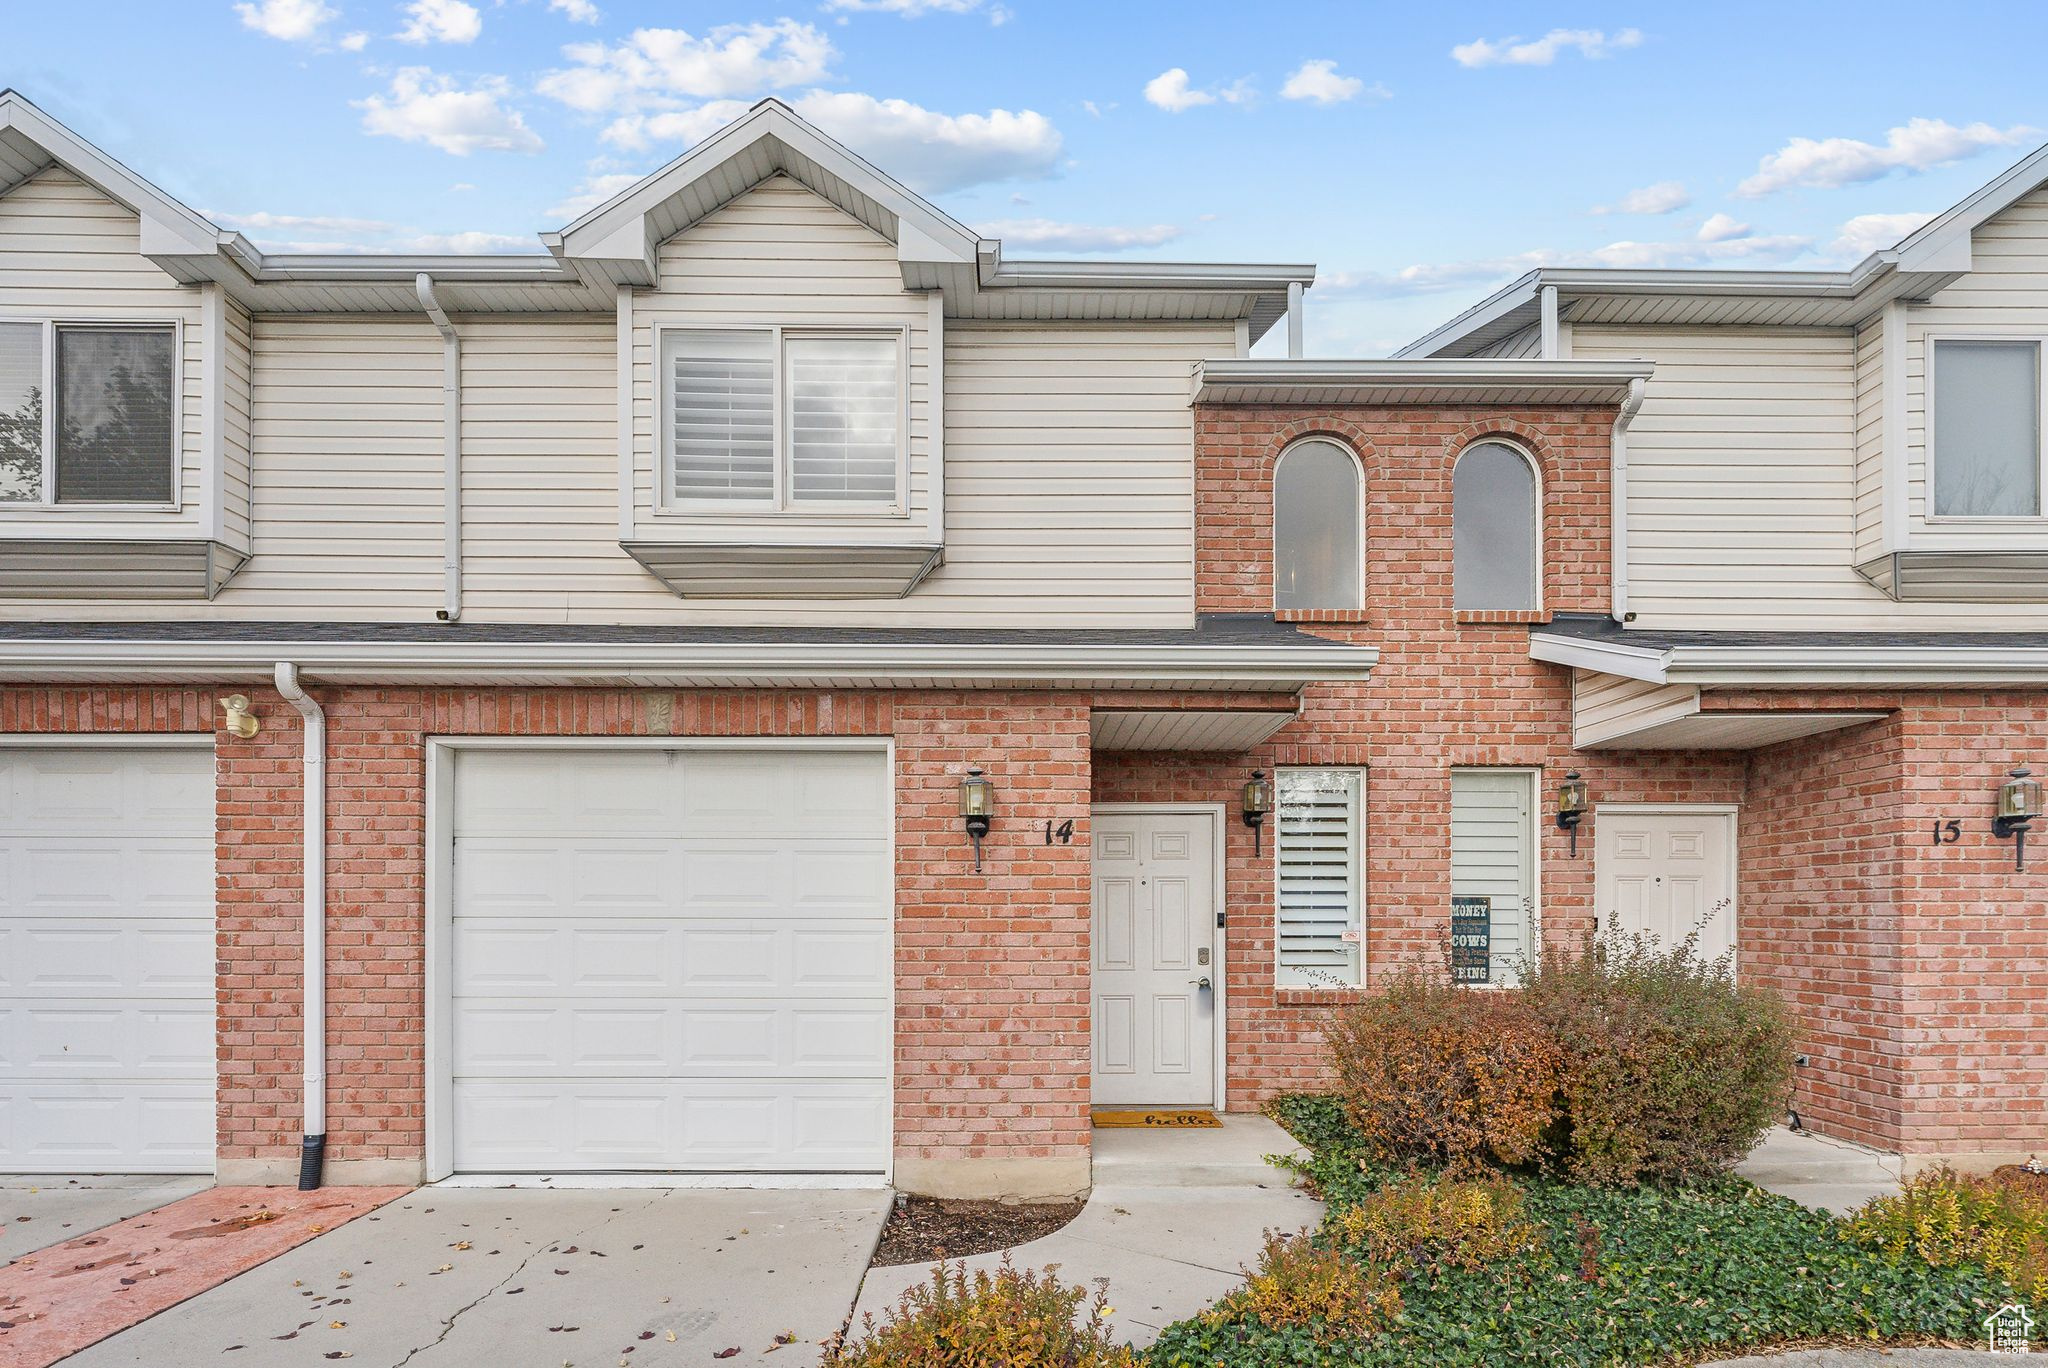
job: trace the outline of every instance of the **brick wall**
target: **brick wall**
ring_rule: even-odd
[[[424,1153],[425,738],[432,736],[895,736],[898,923],[896,1147],[905,1185],[964,1189],[1075,1190],[1088,1178],[1088,701],[1056,694],[458,690],[314,688],[328,718],[328,1161],[338,1177],[416,1172]],[[249,691],[264,728],[256,739],[217,736],[218,1154],[225,1171],[282,1179],[294,1169],[301,1126],[301,722],[273,690]],[[215,724],[212,692],[176,689],[0,689],[0,729],[35,732],[205,731]],[[957,780],[976,762],[999,784],[1000,811],[978,875],[957,815]],[[1074,817],[1076,841],[1047,848],[1033,833]]]

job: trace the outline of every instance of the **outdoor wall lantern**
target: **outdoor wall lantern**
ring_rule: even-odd
[[[260,721],[250,710],[251,706],[249,697],[235,693],[220,700],[220,706],[223,711],[223,729],[243,739],[253,738],[260,731]]]
[[[1255,857],[1262,854],[1262,826],[1272,806],[1272,794],[1271,785],[1263,770],[1255,769],[1241,791],[1242,821],[1254,832],[1255,846]]]
[[[1567,772],[1564,782],[1559,786],[1557,794],[1556,821],[1558,828],[1570,834],[1570,854],[1576,859],[1577,830],[1589,807],[1589,786],[1580,776],[1577,770]]]
[[[2031,777],[2029,768],[2022,766],[2010,771],[2010,777],[1998,789],[1996,814],[1993,824],[1994,835],[2000,838],[2011,837],[2015,839],[2016,871],[2024,871],[2024,839],[2032,820],[2041,816],[2043,811],[2043,785]]]
[[[973,843],[975,872],[980,873],[982,868],[981,847],[982,840],[990,830],[994,805],[994,786],[979,766],[970,767],[967,777],[960,782],[960,813],[965,827]]]

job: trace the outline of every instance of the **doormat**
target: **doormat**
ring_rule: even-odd
[[[1223,1124],[1213,1111],[1206,1109],[1172,1109],[1168,1110],[1099,1110],[1092,1113],[1092,1124],[1099,1128],[1220,1128]]]

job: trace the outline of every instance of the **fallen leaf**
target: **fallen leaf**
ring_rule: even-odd
[[[344,1350],[328,1351],[323,1357],[330,1360],[346,1359],[352,1357],[352,1352]]]
[[[444,1273],[452,1270],[453,1264],[443,1264],[438,1266],[436,1272],[440,1273]]]
[[[728,1359],[736,1356],[740,1351],[739,1346],[733,1346],[726,1349],[714,1352],[711,1356],[715,1359]]]
[[[671,1329],[666,1332],[666,1338],[668,1342],[676,1342],[677,1338],[676,1333]]]
[[[346,1322],[339,1320],[330,1321],[329,1329],[336,1330],[346,1328]]]
[[[651,1330],[640,1332],[638,1339],[643,1341],[655,1338],[655,1332]]]
[[[456,1242],[452,1247],[459,1251],[466,1251],[472,1249],[472,1242],[465,1240]]]
[[[338,1273],[338,1277],[345,1280],[350,1278],[353,1276],[351,1271],[344,1270]]]
[[[310,1232],[316,1234],[324,1232],[325,1227],[320,1224],[311,1224],[308,1228]]]
[[[792,1330],[786,1330],[775,1337],[773,1342],[777,1345],[788,1345],[796,1343],[798,1335]]]

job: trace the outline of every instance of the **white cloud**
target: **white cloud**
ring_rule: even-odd
[[[396,35],[399,41],[416,44],[435,42],[465,44],[474,41],[481,33],[482,23],[479,10],[461,0],[410,0],[401,10],[410,17],[407,26]]]
[[[600,22],[602,14],[597,5],[590,0],[548,0],[548,8],[553,11],[562,13],[572,22],[594,25]]]
[[[466,231],[452,234],[422,234],[403,239],[390,249],[408,253],[472,255],[514,252],[536,252],[539,246],[533,238],[476,231]]]
[[[1610,35],[1601,30],[1576,30],[1557,28],[1537,40],[1524,41],[1518,36],[1495,40],[1482,39],[1452,47],[1450,56],[1462,66],[1476,68],[1504,65],[1549,66],[1565,50],[1575,50],[1588,59],[1600,59],[1639,45],[1643,36],[1639,30],[1632,28],[1621,29]]]
[[[570,194],[546,211],[549,217],[566,223],[573,221],[642,179],[637,172],[589,174]]]
[[[256,211],[245,213],[209,212],[208,217],[220,224],[243,232],[266,250],[293,253],[352,254],[426,253],[462,255],[537,251],[537,244],[532,238],[479,231],[429,233],[387,221],[346,217]]]
[[[1737,261],[1778,265],[1812,250],[1811,238],[1787,236],[1750,236],[1720,241],[1616,242],[1598,248],[1572,251],[1543,249],[1502,257],[1455,262],[1412,265],[1392,272],[1361,271],[1328,273],[1318,279],[1317,289],[1325,294],[1353,294],[1371,298],[1391,298],[1434,293],[1504,281],[1534,268],[1556,266],[1597,266],[1642,269],[1709,267]]]
[[[1794,136],[1781,149],[1762,158],[1757,173],[1740,183],[1735,194],[1753,198],[1791,187],[1836,188],[1877,179],[1896,171],[1918,172],[1951,163],[1991,148],[2016,144],[2037,135],[2038,130],[2023,125],[2001,130],[1981,121],[1960,128],[1938,119],[1917,118],[1889,130],[1883,146],[1851,138],[1812,139]]]
[[[1048,177],[1057,169],[1064,141],[1056,127],[1037,111],[992,109],[985,114],[945,115],[899,99],[882,100],[863,93],[812,91],[791,102],[797,113],[920,192],[939,193],[991,182]],[[745,102],[725,99],[688,109],[622,116],[606,128],[601,136],[616,145],[637,150],[659,143],[695,144],[748,111]]]
[[[394,231],[397,225],[380,220],[330,216],[280,214],[264,211],[242,214],[204,211],[207,217],[221,226],[244,232],[256,240],[263,240],[271,230],[296,230],[351,234],[379,234]]]
[[[1282,97],[1291,100],[1310,100],[1318,104],[1327,105],[1345,102],[1364,94],[1376,99],[1391,98],[1391,93],[1384,85],[1376,83],[1368,90],[1363,79],[1337,74],[1335,61],[1330,59],[1309,59],[1288,76],[1280,92]]]
[[[311,41],[320,37],[322,28],[340,13],[318,0],[256,0],[256,3],[238,3],[234,7],[244,26],[272,38],[284,41]]]
[[[1690,194],[1682,183],[1674,180],[1661,182],[1627,192],[1612,205],[1595,207],[1591,212],[1597,215],[1618,214],[1661,215],[1675,212],[1688,206],[1691,202]]]
[[[544,144],[518,113],[500,103],[511,91],[503,77],[486,76],[465,90],[451,78],[423,67],[406,67],[393,74],[388,95],[374,95],[353,104],[364,111],[363,125],[365,133],[427,143],[457,156],[480,150],[539,152]]]
[[[370,34],[364,31],[355,31],[346,34],[339,40],[337,46],[346,52],[360,52],[365,48],[370,39]]]
[[[1146,83],[1143,93],[1147,101],[1170,112],[1179,113],[1188,109],[1221,101],[1234,104],[1248,103],[1256,94],[1247,78],[1241,78],[1226,87],[1207,89],[1191,89],[1189,75],[1184,68],[1175,67],[1167,70]]]
[[[1873,252],[1888,249],[1939,215],[1929,212],[1896,212],[1892,213],[1873,213],[1856,216],[1845,222],[1832,245],[1837,252],[1858,260]]]
[[[1752,236],[1754,231],[1750,225],[1739,221],[1725,213],[1717,212],[1705,220],[1696,232],[1697,240],[1707,243],[1729,242]]]
[[[585,112],[618,112],[672,103],[679,98],[713,99],[755,95],[762,91],[811,83],[825,78],[836,52],[828,38],[813,26],[784,18],[774,22],[726,25],[711,29],[701,38],[680,29],[639,29],[617,45],[594,42],[571,44],[562,50],[574,65],[545,75],[537,86],[541,92]]]
[[[1160,224],[1134,227],[1069,223],[1038,218],[994,221],[978,225],[978,230],[986,236],[1002,239],[1006,248],[1018,247],[1057,251],[1094,252],[1114,252],[1161,245],[1182,236],[1182,229],[1174,225]]]

